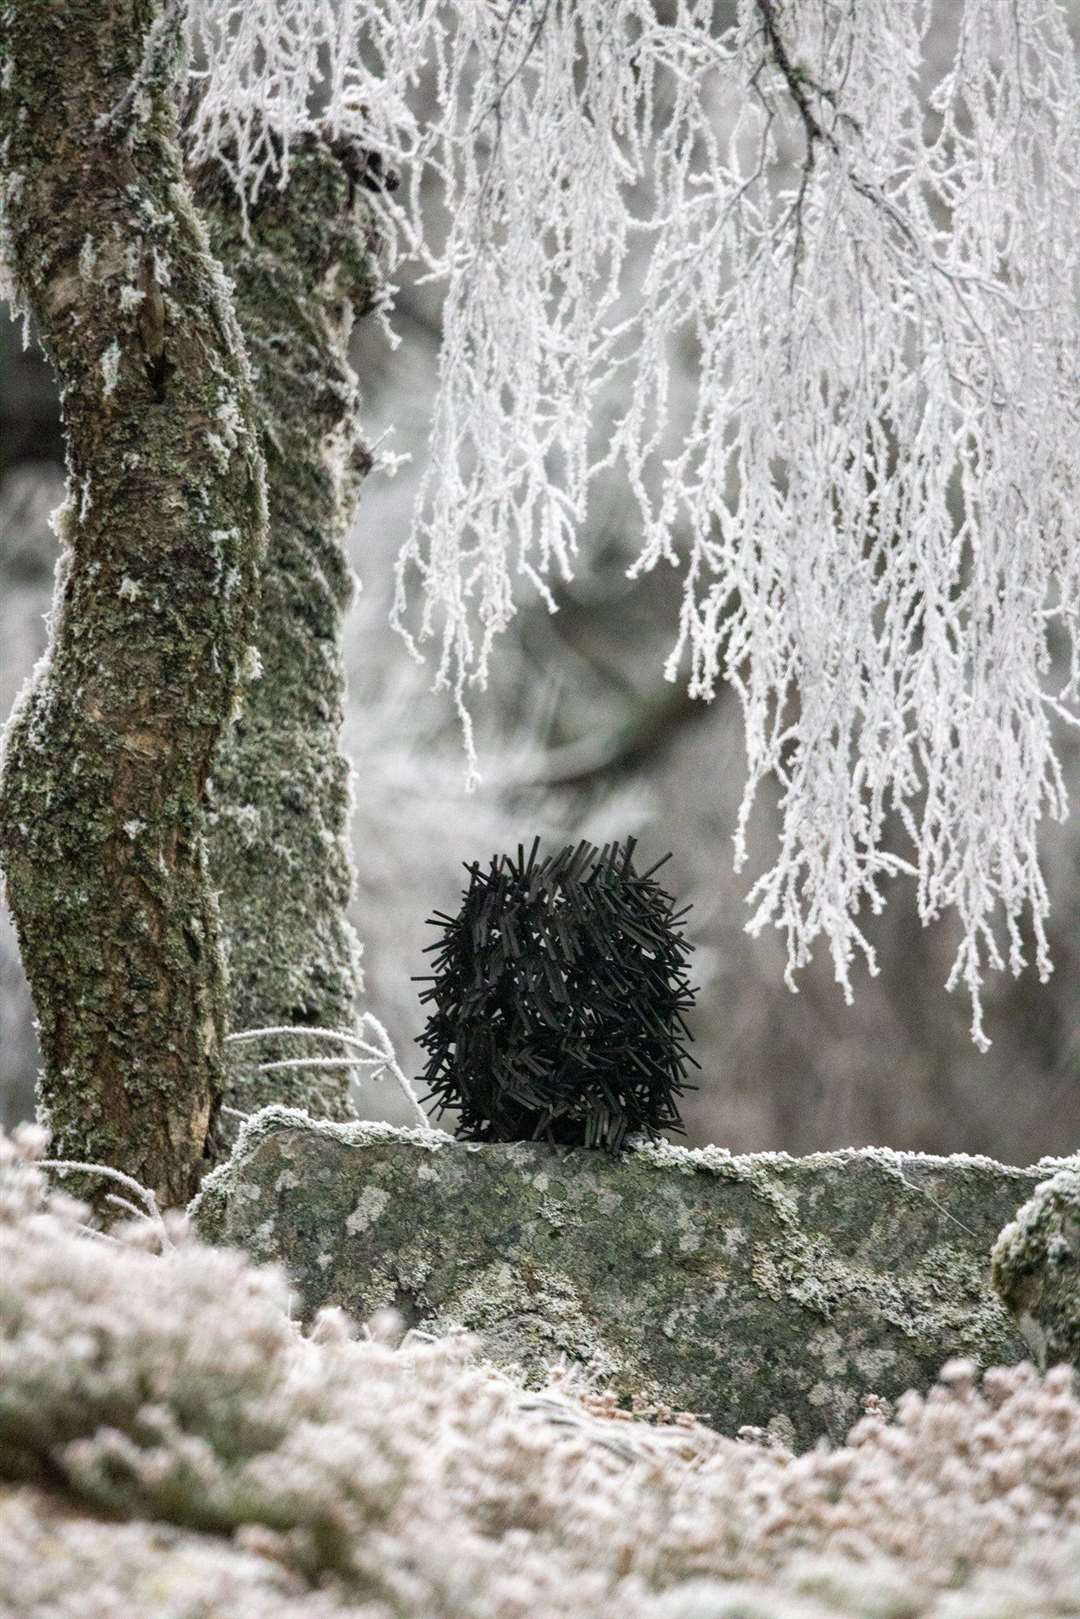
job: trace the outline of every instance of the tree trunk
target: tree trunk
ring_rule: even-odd
[[[352,1030],[361,983],[360,948],[346,914],[355,881],[347,839],[350,776],[339,746],[345,685],[339,637],[354,585],[344,548],[369,458],[359,437],[357,383],[346,353],[355,316],[369,309],[373,291],[371,224],[362,186],[377,183],[357,149],[312,139],[291,152],[287,187],[266,186],[248,216],[247,236],[231,181],[216,167],[196,175],[196,193],[216,254],[235,283],[238,314],[255,375],[268,480],[270,536],[262,577],[258,645],[261,673],[248,692],[243,717],[224,740],[213,764],[208,828],[212,874],[220,895],[232,1028],[238,1031],[280,1026]],[[245,1113],[274,1100],[305,1108],[318,1117],[352,1118],[347,1068],[257,1070],[258,1061],[347,1057],[342,1046],[314,1037],[273,1037],[237,1046],[228,1100]]]
[[[0,782],[0,856],[37,1011],[44,1059],[40,1100],[59,1155],[120,1166],[175,1205],[194,1191],[223,1087],[224,976],[200,825],[211,752],[238,699],[252,637],[265,508],[262,459],[254,433],[251,384],[239,329],[183,173],[174,106],[181,65],[175,13],[152,0],[16,0],[0,10],[0,136],[9,219],[6,243],[18,302],[33,314],[60,381],[68,454],[68,493],[57,524],[64,545],[50,649],[11,719]]]

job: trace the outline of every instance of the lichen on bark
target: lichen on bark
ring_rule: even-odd
[[[0,11],[0,155],[5,203],[5,252],[18,304],[32,314],[59,380],[67,445],[68,490],[56,524],[64,547],[48,652],[18,704],[7,732],[0,789],[0,857],[39,1020],[44,1063],[40,1100],[59,1155],[120,1166],[173,1204],[188,1198],[198,1179],[223,1087],[224,982],[215,903],[206,868],[201,806],[213,748],[238,699],[252,639],[258,564],[265,537],[265,489],[248,367],[227,284],[214,260],[184,174],[175,105],[182,64],[175,9],[151,0],[10,0]]]
[[[229,982],[230,1023],[238,1031],[276,1026],[352,1030],[362,981],[359,945],[346,913],[355,880],[348,846],[349,770],[340,748],[344,686],[340,628],[354,589],[345,546],[369,457],[358,432],[358,383],[347,356],[354,319],[372,306],[374,231],[364,198],[365,158],[356,148],[311,136],[291,151],[286,185],[267,185],[244,213],[226,171],[211,165],[196,176],[196,190],[216,254],[235,284],[237,311],[255,375],[267,468],[270,532],[261,585],[257,677],[247,691],[244,712],[215,755],[207,809],[211,867],[220,898]],[[243,1059],[230,1065],[229,1102],[244,1112],[276,1100],[340,1121],[353,1115],[346,1067],[258,1071],[259,1061],[348,1055],[324,1039],[268,1038],[238,1047]]]

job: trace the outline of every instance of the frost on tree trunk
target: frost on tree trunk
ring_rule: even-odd
[[[362,983],[359,946],[346,914],[354,876],[346,838],[349,809],[348,768],[340,750],[344,681],[339,632],[353,589],[344,546],[369,458],[357,430],[357,381],[346,355],[354,318],[370,308],[373,291],[370,216],[362,196],[367,164],[358,148],[310,136],[290,154],[287,186],[265,185],[247,212],[247,237],[235,186],[219,164],[207,165],[196,178],[197,195],[218,257],[236,285],[237,311],[253,365],[267,468],[271,535],[262,578],[258,649],[261,672],[248,691],[243,715],[215,757],[210,792],[209,838],[212,870],[220,895],[232,1028],[237,1031],[284,1026],[351,1030]],[[331,1062],[342,1053],[323,1039],[269,1038],[243,1045],[228,1098],[243,1112],[279,1100],[337,1120],[353,1116],[346,1066],[289,1067],[258,1073],[256,1059],[288,1063],[309,1055]]]
[[[17,708],[7,735],[0,798],[0,855],[38,1016],[44,1061],[40,1095],[58,1155],[113,1164],[135,1175],[169,1204],[187,1200],[196,1185],[223,1087],[224,978],[201,826],[204,791],[212,750],[238,698],[251,637],[266,513],[262,458],[253,432],[250,376],[225,281],[212,258],[183,173],[174,106],[180,60],[173,16],[151,0],[86,0],[63,6],[23,1],[0,8],[0,145],[6,219],[4,247],[17,304],[33,315],[60,382],[68,453],[68,492],[57,526],[64,545],[49,652]]]

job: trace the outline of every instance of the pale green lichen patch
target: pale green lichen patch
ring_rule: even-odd
[[[961,1353],[984,1365],[1017,1361],[1026,1350],[989,1285],[988,1251],[1003,1219],[1036,1184],[1037,1173],[974,1160],[844,1151],[807,1159],[640,1147],[618,1158],[533,1144],[465,1145],[433,1132],[399,1130],[385,1124],[318,1124],[292,1109],[273,1108],[248,1121],[232,1161],[209,1177],[194,1211],[203,1234],[286,1264],[306,1315],[327,1304],[342,1305],[360,1319],[388,1306],[430,1331],[471,1330],[497,1364],[517,1366],[535,1383],[559,1355],[592,1369],[623,1396],[638,1392],[705,1415],[725,1432],[788,1418],[801,1445],[845,1430],[868,1393],[894,1398],[907,1387],[927,1387],[944,1361]]]
[[[380,1217],[391,1202],[391,1194],[387,1191],[374,1186],[369,1186],[362,1192],[356,1205],[345,1221],[345,1230],[347,1234],[352,1235],[367,1231]]]

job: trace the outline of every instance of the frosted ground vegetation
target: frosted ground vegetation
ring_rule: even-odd
[[[753,1433],[727,1440],[673,1411],[618,1412],[602,1392],[556,1377],[547,1391],[534,1395],[475,1359],[467,1339],[430,1343],[377,1319],[361,1332],[339,1312],[324,1312],[306,1332],[292,1320],[282,1273],[196,1242],[180,1220],[133,1219],[109,1240],[82,1234],[83,1206],[45,1184],[39,1130],[0,1142],[0,1612],[33,1619],[92,1611],[104,1618],[167,1608],[173,1619],[193,1619],[219,1605],[237,1617],[411,1619],[436,1612],[450,1619],[598,1619],[613,1612],[654,1619],[1061,1619],[1080,1606],[1080,1410],[1065,1367],[1040,1377],[1029,1366],[977,1374],[968,1362],[950,1362],[928,1396],[904,1395],[893,1412],[873,1400],[842,1445],[797,1456]]]

